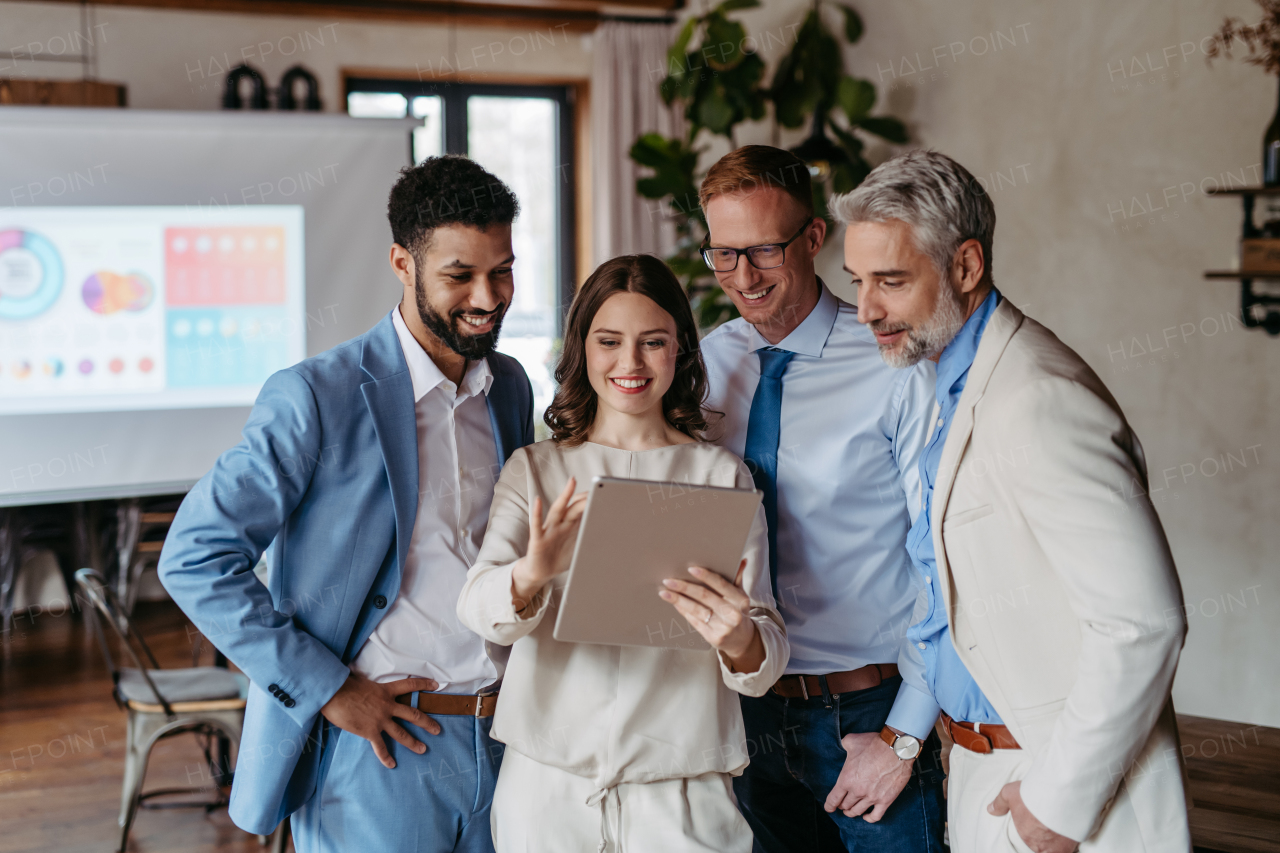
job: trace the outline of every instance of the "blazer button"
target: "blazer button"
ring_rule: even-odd
[[[374,598],[373,602],[375,607],[379,609],[385,608],[387,604],[387,598],[383,595],[379,594]]]
[[[292,708],[296,706],[296,702],[293,698],[289,698],[284,701],[285,708]]]
[[[280,694],[280,688],[274,683],[268,686],[268,691],[272,696]]]

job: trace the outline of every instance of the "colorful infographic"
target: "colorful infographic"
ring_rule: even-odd
[[[305,357],[302,210],[294,205],[210,209],[167,207],[10,208],[0,213],[0,414],[250,405],[268,375]]]
[[[37,232],[15,229],[0,231],[0,319],[23,320],[38,316],[55,303],[63,287],[64,273],[61,256],[51,241]]]
[[[85,279],[81,291],[84,303],[91,311],[105,315],[121,311],[140,312],[150,305],[154,297],[154,286],[144,274],[135,272],[122,275],[111,271],[101,270],[95,272]]]

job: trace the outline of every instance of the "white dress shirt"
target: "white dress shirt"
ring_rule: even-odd
[[[883,362],[873,335],[856,318],[856,307],[841,301],[819,282],[822,292],[815,309],[776,348],[796,353],[784,373],[777,472],[778,507],[777,568],[778,609],[785,620],[791,652],[787,673],[823,674],[855,669],[874,663],[897,663],[918,593],[905,543],[920,500],[918,458],[924,446],[934,400],[934,367],[926,361],[910,369],[893,369]],[[761,374],[756,350],[770,345],[753,326],[737,318],[708,334],[701,345],[710,380],[709,407],[726,415],[714,439],[737,455],[743,455],[751,403]],[[923,683],[923,675],[902,673],[910,683]]]
[[[418,508],[398,596],[354,660],[351,667],[380,683],[411,677],[429,677],[439,682],[439,693],[474,694],[501,677],[506,655],[489,656],[483,639],[458,623],[455,606],[469,569],[479,552],[500,467],[486,399],[493,377],[486,359],[470,363],[460,388],[447,379],[414,338],[397,309],[392,318],[406,359],[414,392],[418,448]]]

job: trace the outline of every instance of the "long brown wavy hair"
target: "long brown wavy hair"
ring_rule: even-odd
[[[584,443],[596,416],[598,399],[587,373],[586,340],[595,315],[609,297],[626,291],[648,297],[674,318],[676,329],[677,359],[674,380],[662,399],[664,416],[670,425],[693,438],[702,440],[707,427],[707,414],[702,405],[707,395],[707,375],[699,345],[697,329],[687,295],[670,269],[659,259],[650,255],[627,255],[609,260],[596,269],[583,285],[572,302],[565,323],[562,353],[555,372],[558,389],[543,418],[557,443],[571,447]]]

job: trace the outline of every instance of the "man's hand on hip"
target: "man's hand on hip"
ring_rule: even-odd
[[[824,807],[829,814],[839,810],[849,817],[862,816],[868,822],[878,822],[910,779],[913,760],[901,760],[881,738],[878,732],[845,735],[840,742],[848,755],[835,785],[826,799]]]
[[[1072,853],[1079,847],[1079,842],[1055,832],[1044,825],[1031,813],[1020,796],[1020,780],[1005,785],[995,799],[987,808],[990,814],[998,816],[1011,812],[1015,830],[1026,844],[1036,853]]]
[[[387,683],[377,683],[353,671],[335,695],[320,709],[320,713],[337,727],[368,740],[381,763],[392,770],[396,765],[383,739],[384,732],[405,747],[419,754],[426,752],[426,746],[412,736],[396,722],[395,718],[403,719],[419,726],[430,734],[437,735],[442,731],[438,723],[418,709],[396,703],[395,696],[417,691],[435,691],[439,685],[431,679],[409,678]]]

